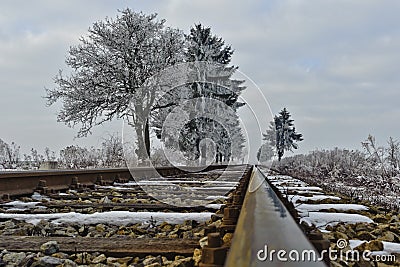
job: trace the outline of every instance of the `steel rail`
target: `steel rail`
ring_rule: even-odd
[[[266,177],[262,174],[258,168],[253,168],[253,172],[250,181],[239,217],[230,249],[224,266],[229,267],[247,267],[270,266],[298,266],[302,267],[321,266],[326,266],[324,262],[320,261],[314,261],[314,255],[318,260],[319,254],[315,249],[294,220],[266,180]]]
[[[222,165],[211,165],[203,170],[199,167],[184,167],[184,169],[177,167],[162,167],[152,168],[148,167],[130,168],[132,169],[124,168],[94,169],[66,170],[47,170],[25,171],[12,171],[0,172],[0,198],[4,195],[12,196],[25,195],[33,193],[41,181],[45,181],[45,186],[50,190],[67,190],[74,181],[74,179],[83,185],[93,185],[101,178],[102,181],[107,182],[113,182],[119,179],[129,180],[133,177],[148,178],[162,176],[168,176],[188,173],[188,171],[206,171],[223,168],[229,168],[232,166]]]

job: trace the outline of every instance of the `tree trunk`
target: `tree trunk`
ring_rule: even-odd
[[[148,119],[146,119],[146,123],[144,129],[144,140],[146,152],[146,156],[147,155],[149,159],[150,157],[150,138],[149,127],[149,123]]]
[[[137,143],[138,147],[136,151],[135,151],[137,155],[139,162],[139,164],[144,164],[147,158],[146,147],[144,137],[144,131],[143,126],[136,126],[135,128],[137,136]]]
[[[200,152],[201,160],[200,164],[201,166],[205,166],[206,164],[206,159],[207,155],[206,154],[207,150],[205,142],[204,142],[202,146],[200,148]]]

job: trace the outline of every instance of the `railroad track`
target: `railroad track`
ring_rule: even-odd
[[[132,172],[127,169],[68,171],[47,171],[4,173],[0,174],[0,250],[7,249],[0,256],[12,255],[16,266],[74,266],[78,265],[89,266],[233,266],[281,266],[279,262],[266,262],[259,259],[259,253],[267,244],[273,247],[303,250],[314,249],[267,182],[264,176],[255,166],[243,165],[227,167],[218,165],[199,170],[183,171],[177,168],[159,168],[155,174],[151,168],[139,168]],[[288,262],[284,266],[325,266],[320,262]]]

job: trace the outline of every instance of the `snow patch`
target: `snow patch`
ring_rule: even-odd
[[[42,220],[49,221],[55,224],[94,224],[105,223],[115,225],[125,225],[131,223],[142,223],[153,218],[157,223],[161,223],[164,221],[173,224],[180,224],[187,220],[194,220],[200,222],[208,221],[213,213],[209,212],[193,213],[163,212],[140,212],[118,211],[112,211],[108,212],[105,212],[89,214],[84,214],[73,212],[65,213],[43,214],[14,214],[0,213],[0,219],[12,219],[24,221],[28,223],[35,224],[39,223]]]
[[[18,201],[13,201],[3,204],[3,206],[11,206],[17,208],[33,208],[37,205],[42,203],[40,202],[24,202],[20,201],[16,200]]]
[[[301,204],[295,208],[301,212],[310,212],[322,210],[334,209],[343,211],[352,210],[356,210],[360,211],[364,210],[368,210],[368,207],[364,206],[365,205],[353,204]]]
[[[285,187],[287,186],[277,186],[278,189],[287,191],[285,190],[307,191],[322,191],[322,188],[314,186],[298,186],[300,187],[291,186]]]
[[[216,210],[220,209],[223,205],[224,204],[207,204],[205,207],[207,208],[216,209]]]
[[[382,241],[383,245],[383,251],[379,251],[379,252],[387,254],[394,253],[400,253],[400,244],[391,242]],[[360,240],[349,240],[349,245],[351,249],[353,249],[366,242],[368,241]]]
[[[312,201],[316,201],[328,199],[336,200],[340,200],[341,199],[340,197],[325,195],[314,195],[311,197],[302,196],[298,195],[288,195],[288,199],[291,200],[292,203],[297,203],[298,201],[302,201],[304,202],[309,200]]]
[[[373,223],[373,220],[365,216],[357,214],[338,213],[320,212],[311,212],[305,217],[301,218],[300,222],[304,222],[311,226],[313,224],[318,228],[324,229],[329,225],[333,226],[334,225],[338,224],[340,222],[348,223],[349,224],[358,223],[362,222],[363,223]]]

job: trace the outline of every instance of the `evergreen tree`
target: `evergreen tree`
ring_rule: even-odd
[[[230,107],[234,111],[227,114],[223,114],[224,118],[223,124],[206,116],[204,117],[198,117],[196,113],[198,110],[194,108],[190,117],[195,118],[188,122],[180,129],[178,146],[181,151],[185,152],[186,156],[192,160],[201,158],[204,165],[207,152],[207,146],[200,146],[201,140],[208,138],[214,141],[217,155],[216,162],[224,160],[229,161],[233,153],[238,156],[242,154],[243,144],[245,140],[243,135],[239,126],[239,120],[236,114],[237,109],[245,104],[238,102],[238,98],[241,92],[246,88],[242,86],[243,81],[235,80],[231,78],[238,67],[228,66],[233,52],[231,46],[226,46],[223,40],[211,34],[211,29],[198,24],[190,30],[190,34],[186,36],[187,44],[187,48],[184,59],[188,62],[205,62],[218,63],[222,67],[217,67],[211,70],[199,68],[193,70],[199,78],[198,80],[205,80],[209,82],[194,82],[190,84],[174,88],[159,101],[156,106],[168,106],[163,110],[161,109],[153,114],[153,125],[157,128],[156,133],[158,138],[161,138],[161,132],[163,123],[168,115],[176,106],[188,99],[196,99],[194,106],[199,107],[206,113],[215,112],[225,113],[226,107],[216,107],[213,102],[213,108],[207,110],[207,99],[212,99],[217,100],[223,105]],[[164,136],[164,141],[166,145],[172,147],[178,144],[169,144]],[[206,76],[206,80],[201,78]]]
[[[298,148],[298,144],[295,142],[299,142],[303,140],[302,134],[296,132],[294,124],[294,120],[290,118],[291,116],[285,107],[284,109],[280,111],[279,115],[274,117],[274,121],[270,123],[270,127],[264,135],[264,140],[267,140],[270,145],[275,148],[278,155],[279,162],[283,156],[285,151],[291,151]]]
[[[214,83],[192,83],[193,97],[205,97],[215,99],[236,110],[245,104],[238,102],[239,94],[246,88],[241,86],[243,81],[230,79],[238,67],[229,66],[233,52],[231,46],[227,46],[222,39],[212,34],[210,27],[204,27],[199,23],[190,30],[190,34],[187,38],[189,43],[186,58],[188,62],[203,61],[222,64],[223,67],[215,69],[213,73],[207,73],[208,80]],[[200,133],[197,139],[210,138],[216,143],[216,164],[222,160],[229,161],[232,155],[233,148],[235,153],[240,154],[244,140],[243,135],[240,130],[238,117],[233,118],[226,113],[227,117],[223,125],[215,121],[204,118],[200,118],[188,132]],[[205,145],[197,149],[203,161],[207,152]]]
[[[200,23],[191,28],[190,33],[187,37],[189,44],[186,55],[187,61],[191,62],[200,61],[214,62],[222,64],[229,64],[233,53],[231,46],[225,46],[225,43],[222,39],[212,35],[210,27],[203,27]]]

